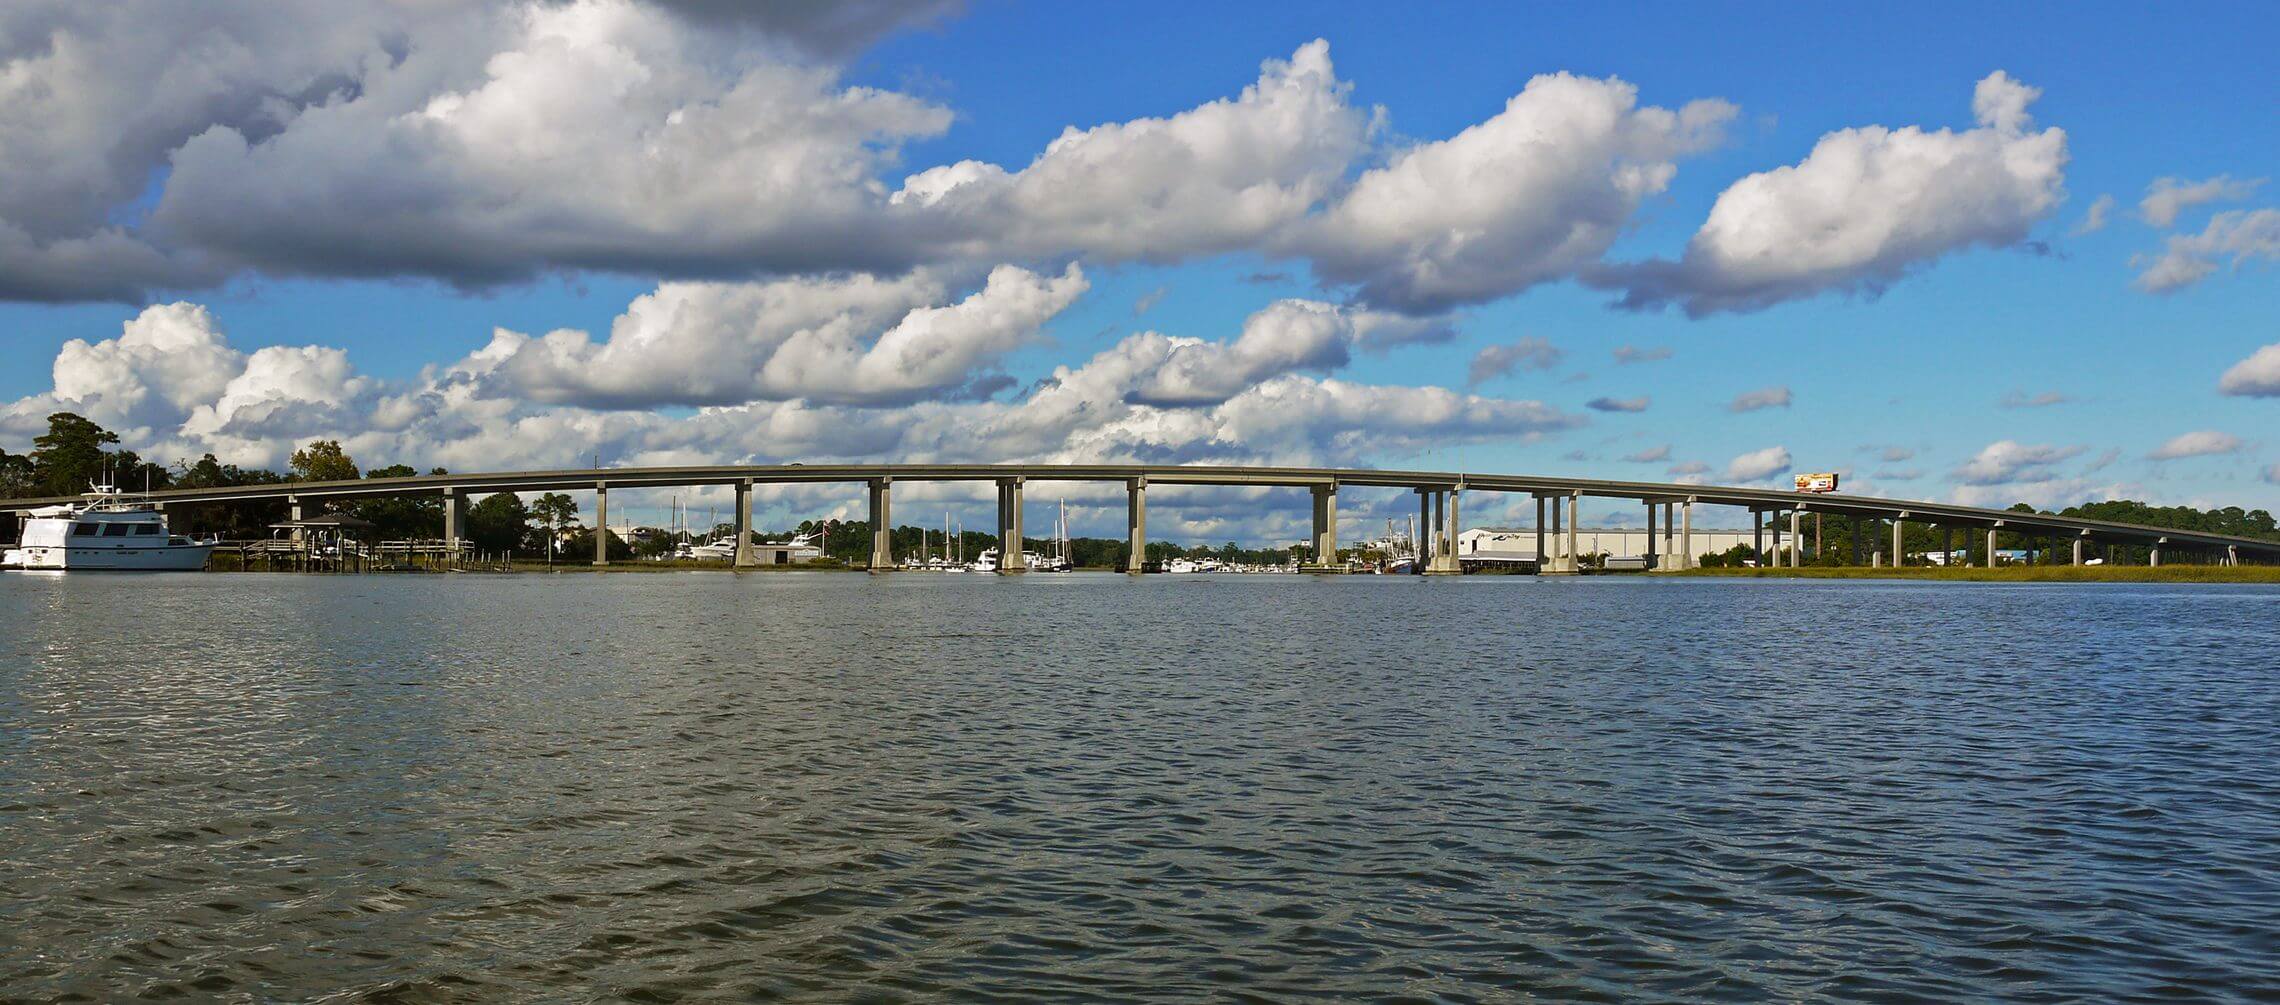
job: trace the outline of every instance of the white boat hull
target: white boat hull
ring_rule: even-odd
[[[215,546],[208,544],[103,548],[35,547],[8,550],[4,567],[26,571],[198,571],[205,568]]]

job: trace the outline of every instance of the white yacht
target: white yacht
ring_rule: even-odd
[[[999,550],[994,547],[983,550],[978,556],[976,560],[968,565],[967,570],[971,572],[993,574],[998,571],[999,559]]]
[[[703,561],[729,561],[735,559],[736,547],[733,536],[726,538],[718,539],[708,543],[687,548],[687,558]]]
[[[152,504],[127,497],[113,486],[99,485],[82,502],[33,510],[24,525],[18,546],[0,555],[0,568],[40,570],[195,571],[203,569],[216,546],[217,540],[198,541],[169,533],[166,515]]]

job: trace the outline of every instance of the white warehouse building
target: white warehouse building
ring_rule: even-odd
[[[1470,566],[1506,564],[1532,566],[1538,563],[1536,530],[1532,528],[1482,528],[1463,529],[1457,536],[1457,553],[1460,563]],[[1641,559],[1648,554],[1648,532],[1643,528],[1578,528],[1574,535],[1579,555],[1605,555],[1613,559]],[[1752,544],[1751,530],[1697,528],[1691,532],[1691,550],[1695,556],[1723,553],[1739,545]],[[1666,537],[1661,527],[1656,528],[1655,554],[1666,556],[1680,550],[1681,536],[1675,531]],[[1547,531],[1547,548],[1556,552],[1565,546],[1565,530],[1555,542]],[[1659,564],[1666,568],[1672,565],[1667,560]]]

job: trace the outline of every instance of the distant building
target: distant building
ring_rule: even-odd
[[[1467,529],[1458,533],[1458,561],[1468,567],[1520,566],[1534,567],[1538,562],[1536,529],[1483,527]],[[1577,551],[1583,555],[1603,554],[1615,560],[1614,567],[1642,567],[1635,560],[1642,560],[1647,553],[1648,535],[1644,528],[1578,528],[1575,534]],[[1696,556],[1723,553],[1738,545],[1751,545],[1752,537],[1750,530],[1697,528],[1691,532],[1691,547]],[[1674,531],[1666,538],[1660,526],[1655,529],[1655,552],[1659,557],[1677,553],[1682,536]],[[1555,543],[1547,531],[1547,548],[1556,551],[1565,547],[1566,533],[1564,527]]]
[[[811,543],[763,543],[751,544],[751,561],[756,565],[782,565],[805,564],[822,558],[822,551]]]

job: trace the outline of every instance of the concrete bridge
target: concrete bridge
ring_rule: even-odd
[[[874,570],[890,569],[891,493],[895,482],[993,482],[997,488],[997,529],[1008,572],[1021,572],[1022,498],[1026,481],[1121,483],[1127,491],[1130,571],[1138,573],[1146,542],[1146,497],[1151,484],[1306,488],[1312,493],[1312,547],[1321,571],[1329,571],[1337,549],[1337,496],[1342,487],[1409,489],[1419,497],[1420,528],[1429,528],[1425,572],[1458,572],[1459,501],[1466,492],[1528,493],[1537,503],[1537,552],[1543,572],[1576,572],[1577,511],[1583,497],[1632,500],[1646,508],[1649,567],[1686,568],[1695,560],[1691,539],[1695,504],[1748,508],[1761,556],[1769,531],[1778,555],[1787,516],[1787,540],[1801,544],[1805,514],[1831,514],[1891,521],[1892,561],[1903,560],[1902,531],[1907,522],[1986,531],[1990,556],[1998,530],[2071,543],[2072,562],[2080,564],[2091,544],[2122,544],[2148,547],[2151,564],[2159,565],[2166,551],[2192,550],[2229,565],[2245,557],[2280,560],[2280,542],[2111,522],[1934,503],[1766,489],[1511,475],[1392,470],[1182,465],[790,465],[688,466],[434,475],[160,491],[147,498],[162,505],[282,500],[298,520],[311,502],[429,495],[445,499],[445,538],[460,540],[472,498],[499,492],[594,491],[597,526],[606,526],[609,489],[721,485],[734,489],[738,546],[736,565],[750,564],[751,492],[755,484],[857,483],[868,486]],[[0,500],[1,513],[78,501],[76,497]],[[597,534],[595,564],[606,564],[606,535]],[[1795,566],[1801,549],[1791,546],[1787,560]]]

